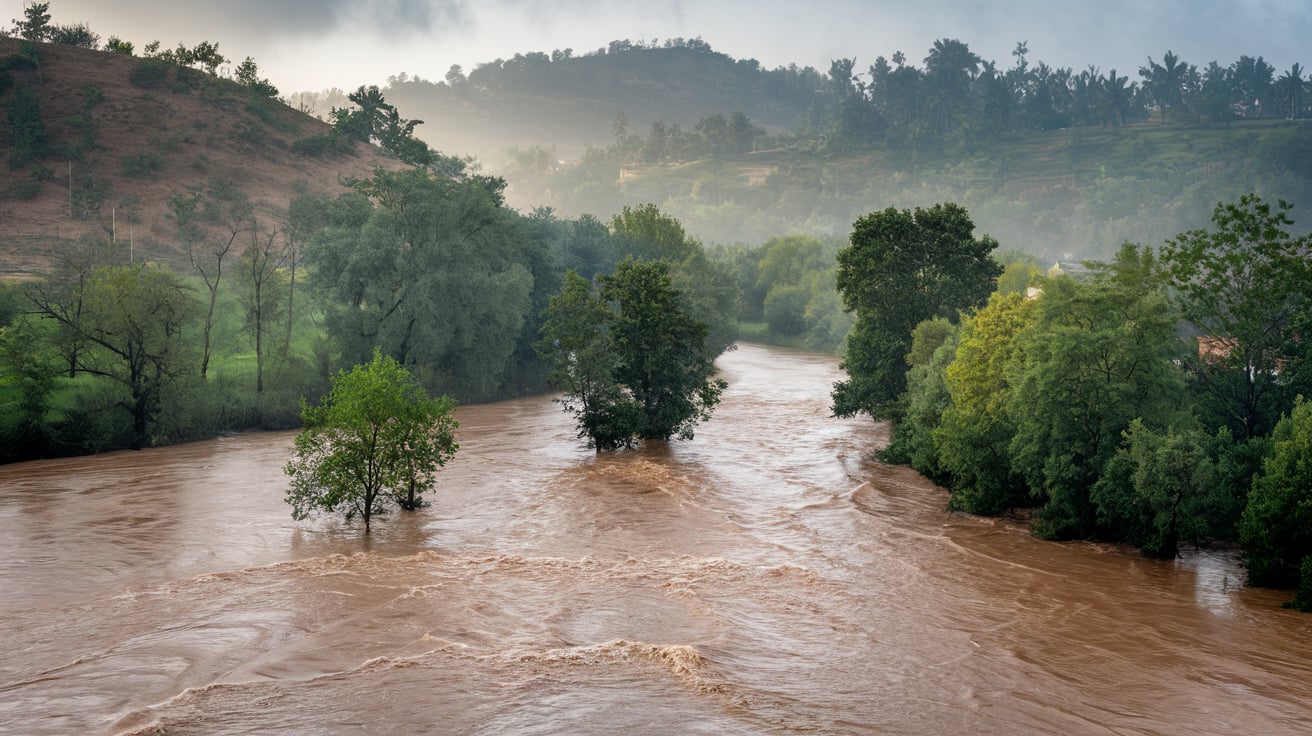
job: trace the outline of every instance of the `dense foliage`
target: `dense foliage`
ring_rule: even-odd
[[[700,371],[733,342],[739,298],[731,267],[711,258],[680,224],[651,205],[623,209],[608,225],[592,217],[561,221],[549,209],[522,215],[503,205],[501,180],[464,173],[454,178],[426,167],[377,172],[337,198],[308,193],[294,200],[285,219],[259,214],[230,189],[216,186],[176,195],[171,201],[171,231],[189,258],[178,272],[164,265],[128,266],[123,247],[95,241],[67,249],[48,277],[4,290],[11,308],[3,317],[3,395],[14,407],[0,418],[7,460],[162,444],[248,427],[287,428],[299,423],[298,400],[322,392],[333,370],[367,362],[376,351],[398,362],[428,391],[473,402],[548,390],[548,364],[534,351],[550,296],[559,291],[567,268],[592,276],[611,273],[630,256],[659,262],[681,312],[706,335],[680,331],[678,343],[692,347]],[[688,424],[655,416],[676,402],[643,396],[648,423],[634,437],[678,436],[690,432]],[[649,329],[633,306],[623,316]]]
[[[305,519],[314,509],[329,512],[344,510],[348,519],[360,514],[369,533],[371,516],[383,510],[388,499],[410,511],[423,505],[422,494],[434,486],[434,472],[452,458],[459,447],[453,434],[458,424],[451,415],[455,403],[447,397],[431,398],[395,360],[376,353],[371,361],[334,375],[331,389],[318,405],[303,407],[304,429],[296,436],[294,457],[284,468],[291,481],[286,497],[296,519]]]
[[[848,340],[848,352],[843,365],[850,377],[834,387],[834,413],[840,417],[865,413],[875,418],[889,418],[897,413],[897,402],[904,390],[908,366],[905,357],[911,345],[911,332],[919,322],[937,316],[955,319],[959,312],[984,303],[1002,269],[990,256],[998,243],[988,236],[974,237],[974,224],[963,208],[951,203],[913,211],[889,209],[862,217],[855,223],[849,246],[838,253],[837,286],[846,308],[856,314],[856,324]]]
[[[686,312],[680,292],[673,287],[668,262],[627,260],[619,264],[613,274],[600,276],[596,289],[580,275],[570,272],[560,293],[552,297],[538,348],[551,364],[553,385],[565,392],[560,403],[576,417],[578,436],[600,451],[632,446],[638,440],[692,439],[696,423],[708,420],[726,383],[713,377],[713,356],[705,347],[710,328]]]
[[[964,311],[959,329],[937,316],[905,332],[909,366],[887,458],[912,465],[950,488],[952,508],[993,515],[1017,508],[1036,508],[1033,532],[1052,539],[1095,538],[1134,544],[1149,556],[1174,558],[1181,544],[1238,539],[1248,551],[1250,581],[1260,585],[1312,585],[1301,573],[1309,553],[1301,510],[1309,486],[1299,470],[1306,454],[1298,440],[1310,413],[1294,398],[1310,389],[1306,364],[1310,301],[1304,267],[1312,240],[1288,233],[1287,205],[1272,208],[1253,195],[1216,207],[1213,230],[1182,233],[1159,251],[1127,243],[1109,263],[1087,263],[1087,270],[1033,275],[1029,291],[998,290],[982,308]]]

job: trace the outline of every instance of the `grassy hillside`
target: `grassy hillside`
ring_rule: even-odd
[[[0,274],[14,275],[44,270],[61,244],[92,238],[112,239],[133,250],[135,259],[165,260],[179,257],[167,203],[175,195],[189,196],[201,190],[229,200],[246,199],[258,215],[276,222],[298,190],[340,191],[342,178],[364,176],[376,166],[395,163],[363,144],[350,153],[317,154],[305,144],[328,132],[329,125],[232,82],[194,70],[126,56],[55,44],[38,44],[39,67],[10,69],[8,89],[0,94],[0,171]],[[31,110],[34,99],[41,138],[38,151],[27,151],[33,118],[16,119],[16,109]],[[20,53],[17,39],[0,38],[0,60]]]

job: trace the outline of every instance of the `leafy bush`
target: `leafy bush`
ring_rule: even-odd
[[[288,121],[278,114],[281,104],[275,99],[262,97],[248,102],[245,107],[246,111],[266,125],[277,130],[287,132],[291,127]]]
[[[798,286],[781,286],[772,288],[764,300],[764,315],[771,330],[781,335],[792,337],[802,334],[808,327],[805,314],[810,295],[806,288]]]
[[[131,416],[123,409],[126,392],[122,387],[107,381],[87,378],[78,380],[71,385],[71,389],[61,393],[51,414],[52,418],[47,431],[53,455],[89,454],[128,446],[131,438]]]
[[[186,94],[204,87],[208,76],[202,71],[186,66],[178,66],[175,71],[174,80],[171,91],[178,94]]]
[[[7,106],[6,116],[9,124],[9,136],[12,147],[9,161],[11,168],[17,168],[43,157],[48,153],[48,139],[39,99],[30,86],[21,86]]]
[[[96,49],[99,43],[100,36],[96,33],[85,23],[78,23],[51,27],[49,35],[49,42],[89,49]]]

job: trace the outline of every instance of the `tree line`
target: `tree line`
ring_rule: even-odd
[[[708,361],[733,342],[738,294],[732,271],[708,258],[702,245],[654,206],[627,208],[606,223],[591,216],[565,221],[546,209],[523,215],[504,206],[500,179],[469,174],[452,179],[425,167],[377,172],[338,197],[307,193],[294,200],[284,220],[260,216],[238,195],[220,187],[175,195],[169,224],[190,260],[180,269],[158,263],[130,263],[122,243],[86,242],[70,245],[44,278],[0,289],[5,410],[6,461],[166,443],[247,427],[290,427],[300,423],[299,399],[321,395],[331,374],[340,367],[368,363],[376,350],[400,363],[427,390],[469,402],[546,391],[549,365],[535,350],[551,296],[561,288],[568,270],[590,280],[612,273],[627,259],[662,263],[678,302],[707,333],[701,359]]]
[[[1212,60],[1200,69],[1168,49],[1158,60],[1151,56],[1136,70],[1053,67],[1041,61],[1031,65],[1027,42],[1017,43],[1012,66],[1004,68],[975,54],[965,42],[955,39],[936,39],[919,68],[900,51],[887,58],[879,55],[865,73],[857,71],[855,58],[833,59],[827,77],[828,105],[812,114],[810,131],[837,145],[865,144],[909,148],[956,146],[1006,133],[1094,126],[1115,128],[1134,123],[1223,123],[1239,119],[1270,118],[1297,120],[1308,116],[1309,78],[1299,62],[1281,73],[1261,57],[1243,56],[1227,66]]]
[[[857,319],[843,364],[850,377],[834,387],[834,413],[893,420],[894,432],[885,459],[909,465],[951,490],[950,508],[988,516],[1032,508],[1034,534],[1051,539],[1099,539],[1136,545],[1148,556],[1174,558],[1181,545],[1235,540],[1243,544],[1251,584],[1297,588],[1294,606],[1312,608],[1312,538],[1307,511],[1312,492],[1303,452],[1312,434],[1312,411],[1302,399],[1312,386],[1309,328],[1312,323],[1312,237],[1291,234],[1290,205],[1249,195],[1216,207],[1211,228],[1183,232],[1156,249],[1127,242],[1112,259],[1043,273],[1022,257],[1004,267],[993,256],[997,242],[975,234],[969,215],[956,205],[877,212],[857,220],[849,245],[838,254],[837,286]]]

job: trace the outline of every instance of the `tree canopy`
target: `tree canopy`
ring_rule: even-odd
[[[1312,305],[1312,237],[1290,235],[1290,204],[1279,200],[1274,207],[1251,193],[1232,203],[1219,203],[1212,214],[1213,230],[1192,230],[1167,241],[1160,256],[1186,318],[1199,332],[1199,352],[1188,361],[1195,381],[1209,397],[1215,414],[1241,438],[1268,434],[1291,397],[1289,376],[1300,374],[1307,326],[1305,316]]]
[[[613,274],[602,276],[596,286],[574,273],[569,274],[561,291],[551,299],[539,349],[552,366],[552,384],[566,392],[561,403],[576,417],[579,435],[599,450],[632,446],[637,440],[692,439],[696,423],[708,420],[726,384],[711,377],[714,369],[704,347],[709,328],[687,314],[671,281],[668,262],[621,261]]]
[[[959,312],[982,304],[987,299],[1002,268],[989,256],[998,243],[988,236],[974,237],[974,224],[966,211],[956,204],[946,203],[912,211],[891,208],[864,216],[855,222],[849,246],[839,252],[836,282],[846,310],[856,312],[856,323],[848,342],[848,353],[843,365],[850,378],[835,385],[833,411],[841,417],[865,413],[876,419],[894,416],[899,397],[903,394],[912,330],[922,321],[938,315],[955,321]]]
[[[348,519],[360,514],[369,533],[371,517],[384,509],[388,499],[411,511],[423,504],[421,494],[433,488],[435,472],[455,455],[458,445],[453,434],[458,424],[451,414],[455,402],[447,397],[431,398],[394,359],[376,352],[371,362],[335,374],[330,391],[317,406],[303,407],[304,430],[296,436],[294,457],[283,469],[292,478],[286,496],[294,519],[304,519],[313,511],[344,511]]]

